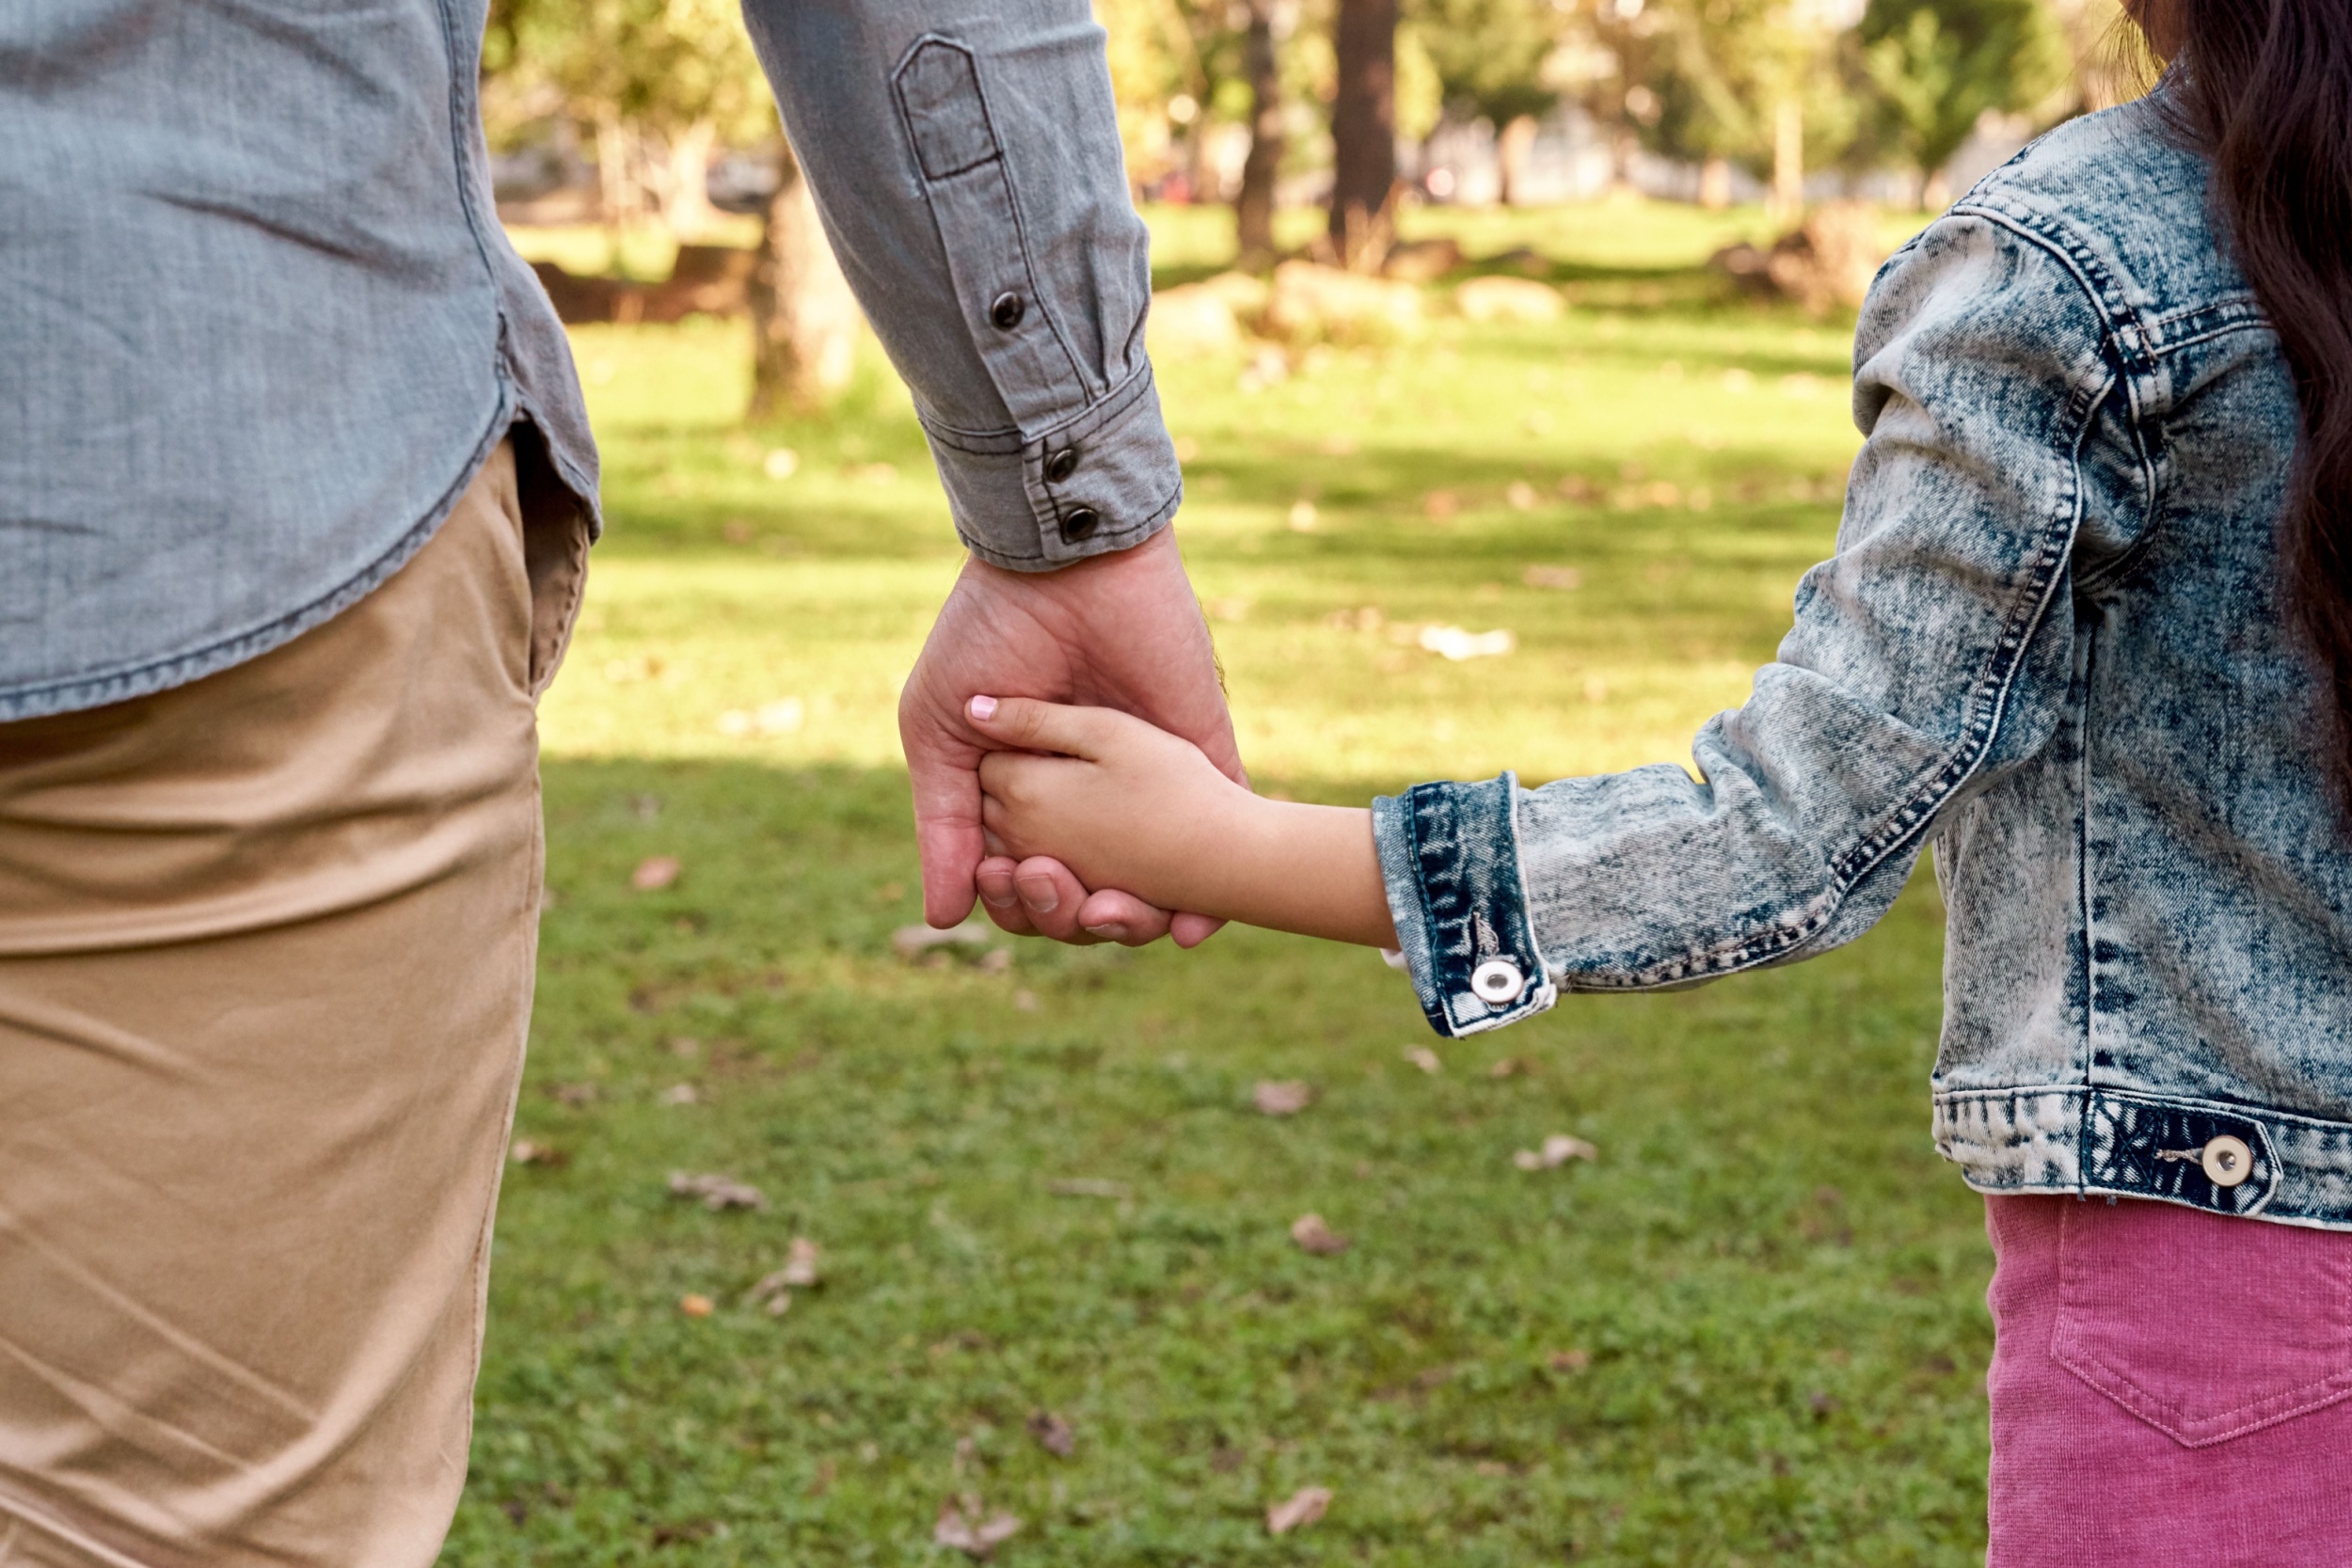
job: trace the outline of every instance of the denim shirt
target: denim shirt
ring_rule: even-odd
[[[2328,779],[2334,736],[2320,708],[2325,684],[2280,600],[2280,520],[2299,420],[2290,371],[2248,286],[2217,241],[2203,161],[2167,139],[2147,102],[2069,123],[1993,174],[1883,267],[1859,319],[1853,411],[1867,440],[1853,470],[1836,555],[1801,580],[1792,628],[1743,706],[1709,721],[1693,746],[1698,780],[1673,765],[1523,788],[1513,779],[1424,785],[1375,804],[1375,828],[1394,920],[1423,1010],[1441,1034],[1469,1035],[1541,1011],[1560,992],[1665,989],[1820,954],[1859,936],[1887,911],[1931,841],[1947,910],[1945,1017],[1933,1083],[1937,1147],[1983,1192],[2132,1195],[2300,1225],[2352,1229],[2352,857]]]
[[[597,464],[562,326],[494,219],[475,86],[487,0],[288,0],[260,8],[203,0],[12,0],[0,6],[0,722],[124,700],[195,679],[273,648],[352,605],[422,546],[494,448],[520,420],[542,490],[595,517]],[[915,394],[963,540],[997,564],[1037,570],[1138,542],[1171,518],[1180,484],[1141,342],[1149,289],[1146,234],[1127,198],[1102,35],[1079,0],[748,0],[747,11],[824,217],[859,299]]]

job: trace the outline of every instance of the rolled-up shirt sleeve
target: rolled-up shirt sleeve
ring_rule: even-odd
[[[1129,198],[1102,33],[1084,0],[745,0],[745,16],[823,223],[852,290],[914,396],[963,543],[978,557],[1011,570],[1041,571],[1139,543],[1172,519],[1182,495],[1178,463],[1161,414],[1142,332],[1150,297],[1149,236]]]

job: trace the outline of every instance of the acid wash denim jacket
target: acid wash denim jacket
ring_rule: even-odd
[[[563,328],[494,214],[476,85],[488,0],[0,0],[0,723],[136,698],[257,657],[340,612],[396,572],[429,539],[501,439],[516,436],[527,504],[572,509],[594,530],[598,466]],[[866,315],[914,392],[962,539],[976,555],[1015,570],[1042,570],[1142,541],[1172,518],[1181,483],[1143,346],[1149,238],[1128,198],[1103,32],[1081,0],[745,0],[745,13],[834,246]]]
[[[2352,856],[2326,781],[2333,740],[2316,707],[2322,681],[2280,602],[2280,521],[2299,420],[2288,367],[2247,284],[2217,242],[2203,162],[2167,136],[2148,102],[2068,123],[1995,172],[1885,264],[1859,318],[1853,412],[1863,433],[1835,557],[1802,578],[1791,630],[1743,706],[1709,721],[1693,747],[1700,783],[1672,765],[1524,789],[1515,780],[1422,785],[1375,804],[1375,830],[1395,925],[1423,1010],[1439,1033],[1465,1036],[1541,1011],[1559,992],[1666,989],[1823,953],[1860,935],[1886,911],[1930,842],[1947,908],[1945,1018],[1933,1082],[1936,1144],[1981,1192],[2135,1196],[2308,1227],[2352,1228]]]

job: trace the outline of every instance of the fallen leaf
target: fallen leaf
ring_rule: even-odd
[[[1257,1110],[1269,1117],[1290,1117],[1306,1109],[1315,1098],[1314,1086],[1303,1080],[1259,1081],[1253,1088],[1253,1102]]]
[[[1074,1452],[1075,1430],[1058,1415],[1041,1410],[1033,1413],[1026,1423],[1027,1431],[1043,1449],[1058,1457],[1068,1458]]]
[[[693,1085],[681,1083],[665,1089],[658,1098],[661,1104],[678,1106],[696,1104],[700,1099],[700,1093]]]
[[[1530,1065],[1522,1059],[1512,1057],[1504,1057],[1499,1059],[1490,1066],[1488,1076],[1498,1080],[1526,1073],[1530,1070]]]
[[[765,1198],[759,1189],[717,1173],[692,1174],[674,1171],[669,1177],[668,1189],[675,1197],[699,1198],[707,1209],[716,1212],[738,1208],[753,1210],[765,1209]]]
[[[1016,958],[1013,952],[1009,946],[990,949],[977,959],[977,968],[983,973],[999,974],[1009,972]]]
[[[746,1304],[759,1307],[771,1317],[780,1317],[789,1310],[792,1301],[791,1293],[783,1277],[785,1271],[779,1270],[765,1275],[754,1285],[746,1296]]]
[[[1435,1075],[1442,1072],[1442,1062],[1432,1049],[1425,1046],[1416,1046],[1403,1053],[1403,1059],[1428,1074]]]
[[[671,1037],[666,1044],[673,1054],[681,1058],[693,1058],[700,1054],[703,1043],[696,1037],[679,1036]]]
[[[571,1106],[586,1105],[598,1098],[598,1088],[594,1083],[559,1083],[548,1085],[547,1093],[560,1103]]]
[[[697,1293],[687,1293],[679,1299],[679,1309],[687,1316],[699,1319],[710,1316],[715,1308],[710,1297]]]
[[[934,1529],[934,1544],[961,1551],[977,1561],[989,1560],[995,1547],[1020,1528],[1021,1520],[1002,1511],[982,1520],[982,1511],[975,1505],[970,1518],[952,1501],[943,1502]]]
[[[788,1245],[787,1264],[778,1275],[784,1285],[795,1288],[812,1288],[820,1283],[821,1248],[811,1240],[803,1236],[795,1236]]]
[[[1538,498],[1534,487],[1524,481],[1515,481],[1506,488],[1506,501],[1514,510],[1530,511],[1537,505]]]
[[[1586,1141],[1567,1134],[1554,1134],[1545,1139],[1540,1150],[1520,1149],[1513,1155],[1514,1164],[1521,1169],[1530,1171],[1555,1168],[1572,1159],[1594,1161],[1597,1158],[1597,1148]]]
[[[510,1160],[518,1165],[536,1165],[548,1168],[558,1168],[568,1163],[568,1154],[555,1147],[527,1139],[516,1139],[510,1149]]]
[[[673,885],[679,879],[681,864],[676,856],[648,856],[638,864],[631,876],[631,887],[640,892],[659,891]]]
[[[1418,645],[1451,661],[1463,661],[1473,658],[1507,655],[1517,648],[1516,634],[1507,629],[1496,629],[1482,633],[1473,633],[1455,626],[1430,626],[1422,628],[1418,637]]]
[[[1286,1500],[1269,1507],[1266,1513],[1266,1528],[1270,1535],[1279,1536],[1315,1522],[1324,1516],[1333,1497],[1331,1489],[1311,1485],[1299,1490]]]
[[[1591,1359],[1589,1352],[1581,1348],[1554,1351],[1548,1356],[1548,1364],[1554,1371],[1580,1372],[1588,1369]]]
[[[892,944],[902,957],[912,960],[930,951],[946,947],[987,945],[992,939],[991,927],[975,921],[968,921],[954,927],[943,930],[925,925],[914,925],[898,927],[891,937]]]
[[[1124,1198],[1129,1195],[1129,1189],[1125,1184],[1113,1180],[1085,1178],[1053,1179],[1047,1182],[1048,1191],[1055,1196],[1078,1197]]]
[[[1347,1239],[1331,1230],[1320,1214],[1310,1212],[1300,1216],[1290,1228],[1291,1238],[1303,1250],[1315,1256],[1335,1256],[1346,1251],[1351,1243]]]
[[[1038,1011],[1040,1005],[1039,999],[1034,991],[1025,989],[1016,990],[1012,997],[1012,1003],[1016,1009],[1026,1012]]]

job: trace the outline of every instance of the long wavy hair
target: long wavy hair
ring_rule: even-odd
[[[2165,101],[2177,128],[2211,159],[2215,210],[2226,223],[2233,255],[2275,329],[2298,393],[2300,426],[2281,538],[2285,597],[2329,682],[2338,793],[2352,803],[2352,0],[2144,0],[2136,7],[2153,44],[2167,48]],[[2162,25],[2142,8],[2163,8]]]

